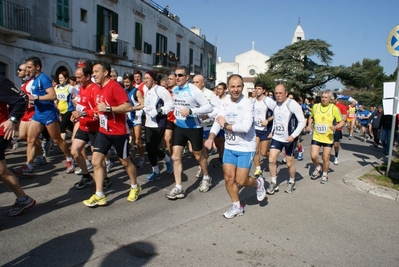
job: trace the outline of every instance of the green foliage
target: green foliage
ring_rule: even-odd
[[[304,95],[307,94],[311,94],[312,90],[324,88],[326,83],[335,79],[345,79],[349,81],[353,79],[360,80],[359,76],[360,72],[356,70],[349,70],[343,66],[339,66],[335,67],[330,65],[333,56],[334,56],[333,52],[329,50],[330,46],[327,42],[317,39],[311,39],[309,40],[303,40],[290,45],[280,50],[266,61],[269,67],[268,74],[274,77],[284,78],[289,89],[294,90]]]
[[[370,90],[376,88],[383,88],[383,82],[387,80],[387,76],[384,73],[383,67],[379,65],[381,60],[377,59],[370,59],[364,58],[362,63],[358,62],[354,63],[351,67],[348,68],[349,72],[354,73],[358,73],[359,75],[357,79],[346,79],[346,77],[340,81],[347,87]]]
[[[274,91],[275,85],[274,79],[270,74],[266,73],[260,73],[262,74],[257,74],[256,78],[255,76],[254,84],[259,81],[264,82],[268,91]]]

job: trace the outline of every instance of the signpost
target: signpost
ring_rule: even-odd
[[[395,130],[397,109],[398,107],[399,85],[399,71],[397,73],[397,77],[394,96],[393,108],[392,115],[393,113],[392,120],[392,125],[390,142],[389,147],[389,152],[386,173],[385,171],[385,176],[389,176],[388,175],[390,169],[392,158],[392,154]],[[391,54],[396,57],[398,57],[398,64],[397,69],[399,70],[399,25],[396,25],[391,31],[388,36],[387,43],[387,48],[390,54]]]

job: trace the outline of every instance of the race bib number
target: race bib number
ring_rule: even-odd
[[[279,135],[283,135],[286,129],[285,130],[285,125],[281,124],[276,124],[274,130],[275,134]]]
[[[79,104],[76,104],[76,105],[75,109],[80,112],[83,112],[84,110],[84,106]]]
[[[107,126],[108,122],[107,115],[100,114],[99,117],[99,119],[100,127],[106,129],[104,130],[108,131],[108,127]]]
[[[65,93],[60,92],[58,93],[57,94],[57,99],[60,100],[66,101],[67,99],[67,94]]]
[[[316,131],[319,133],[323,134],[327,132],[328,128],[329,127],[325,124],[316,124],[315,127]]]
[[[349,114],[348,117],[351,118],[355,118],[355,114]]]
[[[225,132],[225,139],[226,143],[229,143],[233,144],[236,139],[236,137],[234,133]]]
[[[180,111],[180,108],[175,108],[174,115],[176,118],[183,118]]]

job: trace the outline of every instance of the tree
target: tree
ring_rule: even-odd
[[[365,58],[362,62],[363,63],[357,62],[347,69],[350,71],[355,71],[361,73],[359,77],[361,79],[351,79],[347,80],[342,78],[342,83],[347,87],[352,87],[360,89],[364,89],[368,90],[376,88],[382,88],[384,82],[388,77],[384,73],[383,67],[379,65],[380,63],[380,59],[369,59]]]
[[[259,73],[261,74],[257,74],[256,78],[255,76],[254,85],[257,82],[264,82],[266,86],[267,90],[271,90],[273,91],[275,87],[275,84],[274,79],[270,74],[266,73]]]
[[[335,79],[344,79],[348,81],[360,79],[361,73],[359,70],[353,69],[349,69],[344,66],[330,66],[331,61],[332,63],[333,52],[329,50],[330,46],[327,42],[317,39],[312,39],[308,40],[303,40],[290,45],[280,50],[266,61],[269,67],[268,73],[272,76],[287,79],[286,83],[289,88],[299,92],[301,94],[311,94],[313,90],[324,88],[326,83]]]

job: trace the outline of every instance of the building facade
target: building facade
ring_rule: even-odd
[[[55,75],[62,70],[66,70],[73,76],[78,58],[88,58],[94,61],[103,60],[108,62],[121,74],[138,70],[144,71],[154,69],[162,76],[166,76],[174,71],[177,65],[185,65],[189,67],[192,74],[203,74],[208,84],[212,84],[215,76],[216,54],[216,47],[209,43],[198,28],[189,29],[182,25],[178,15],[170,12],[165,13],[162,7],[153,1],[147,0],[120,1],[112,0],[73,1],[63,0],[44,0],[40,1],[22,0],[5,1],[0,0],[0,72],[18,84],[18,78],[15,71],[21,63],[31,56],[38,56],[43,62],[43,72],[49,75]],[[111,39],[111,29],[119,35],[116,41]]]

